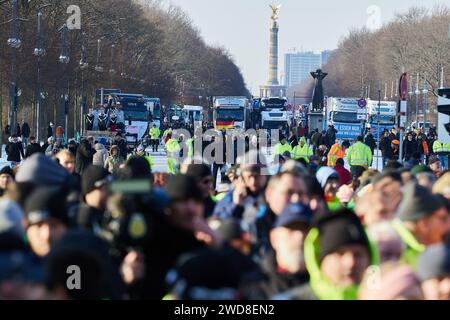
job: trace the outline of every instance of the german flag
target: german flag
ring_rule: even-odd
[[[233,121],[216,121],[216,129],[220,130],[227,129],[234,129],[235,127],[235,122]]]

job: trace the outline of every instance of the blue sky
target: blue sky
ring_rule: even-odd
[[[350,28],[365,26],[369,17],[367,10],[372,4],[380,7],[380,19],[382,23],[390,21],[394,18],[396,13],[406,12],[410,6],[421,6],[432,7],[438,4],[444,4],[450,7],[450,0],[319,0],[279,0],[273,2],[282,4],[279,14],[280,33],[279,38],[279,56],[280,76],[283,71],[284,63],[284,54],[296,50],[314,51],[318,52],[327,49],[335,49],[340,39],[345,36]],[[270,0],[168,0],[183,8],[192,19],[195,26],[200,30],[203,37],[208,44],[224,46],[228,49],[241,69],[248,87],[254,94],[259,94],[258,86],[267,81],[268,55],[268,31],[271,12],[269,4],[274,3]]]

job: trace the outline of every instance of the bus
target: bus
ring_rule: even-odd
[[[248,122],[250,122],[249,113],[249,100],[245,97],[213,97],[213,125],[216,130],[230,129],[234,129],[239,128],[244,130],[247,129]]]
[[[327,101],[327,108],[325,120],[327,126],[332,124],[337,131],[336,138],[340,140],[356,140],[357,137],[362,134],[363,128],[363,120],[359,119],[358,115],[359,109],[358,102],[359,98],[347,98],[329,97]]]
[[[367,118],[366,127],[372,134],[375,140],[379,138],[378,134],[380,134],[385,130],[390,130],[396,126],[397,110],[398,103],[393,101],[381,101],[378,107],[379,101],[373,100],[368,100],[367,111]],[[378,128],[378,112],[380,115],[380,123]]]

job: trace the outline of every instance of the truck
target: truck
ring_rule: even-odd
[[[213,125],[216,130],[236,129],[239,128],[244,130],[248,128],[250,123],[249,104],[249,100],[245,97],[220,96],[216,97],[213,97]]]
[[[284,134],[287,135],[292,124],[292,119],[291,114],[288,109],[288,102],[287,98],[276,98],[273,97],[269,98],[263,98],[261,101],[261,128],[268,130],[277,129],[281,129]]]
[[[442,88],[438,90],[438,103],[437,107],[438,115],[438,124],[437,128],[438,134],[438,138],[441,143],[450,143],[450,88]]]
[[[196,128],[197,127],[202,127],[204,118],[203,115],[203,107],[199,106],[185,105],[183,108],[185,125],[188,127]]]
[[[333,97],[329,97],[327,101],[327,108],[325,112],[325,128],[329,125],[333,125],[337,131],[336,138],[340,140],[356,140],[357,137],[363,133],[363,125],[364,119],[359,119],[358,114],[360,112],[358,104],[359,98]]]
[[[152,124],[150,125],[156,124],[157,128],[161,128],[161,103],[159,98],[145,97],[144,96],[144,100],[148,111],[151,116]]]
[[[387,101],[367,100],[367,112],[366,127],[372,134],[375,140],[379,140],[379,135],[385,130],[390,130],[396,127],[397,119],[397,113],[398,103],[394,101]],[[379,120],[379,126],[378,123],[378,114],[380,115]]]

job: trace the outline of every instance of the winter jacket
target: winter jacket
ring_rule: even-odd
[[[386,158],[390,158],[392,155],[392,145],[391,147],[392,140],[389,138],[391,137],[383,137],[380,141],[380,147],[382,154],[382,156]]]
[[[124,163],[126,161],[120,156],[108,156],[105,162],[104,167],[106,169],[112,174],[115,174],[119,169],[120,165]]]
[[[7,161],[16,162],[21,162],[21,159],[25,157],[24,153],[23,148],[22,142],[20,140],[16,142],[15,143],[11,141],[9,142],[8,143],[5,149],[7,156]]]
[[[31,131],[29,126],[27,122],[25,122],[22,126],[21,132],[23,137],[25,138],[29,138],[30,134],[30,130]]]
[[[404,140],[403,148],[404,156],[405,159],[412,158],[412,156],[418,151],[418,147],[417,142],[414,138],[410,141],[407,139]]]
[[[352,178],[351,174],[345,167],[341,166],[334,166],[334,170],[338,173],[340,185],[350,184],[352,182]]]
[[[368,145],[371,150],[373,156],[374,152],[374,151],[376,147],[376,143],[372,135],[370,134],[369,136],[368,134],[365,140],[365,144]]]
[[[32,143],[27,146],[25,154],[25,158],[27,158],[36,153],[38,153],[42,152],[42,150],[41,146],[37,143]]]
[[[79,174],[80,175],[82,175],[84,171],[88,166],[92,165],[93,160],[93,156],[95,153],[95,151],[87,140],[83,140],[77,150],[76,158],[75,163],[75,172]]]
[[[292,288],[300,286],[308,282],[309,277],[307,273],[303,273],[292,274],[282,271],[278,268],[274,251],[272,249],[263,257],[261,265],[262,269],[262,273],[259,278],[255,277],[256,278],[253,282],[246,283],[243,289],[245,298],[252,300],[269,300],[292,289]]]
[[[119,149],[119,154],[123,159],[127,159],[128,152],[128,148],[127,143],[124,139],[122,139],[117,142],[116,140],[113,145],[116,145]]]
[[[94,155],[93,156],[93,165],[97,166],[101,166],[103,167],[108,156],[108,152],[103,144],[97,143],[94,148],[96,151]]]

